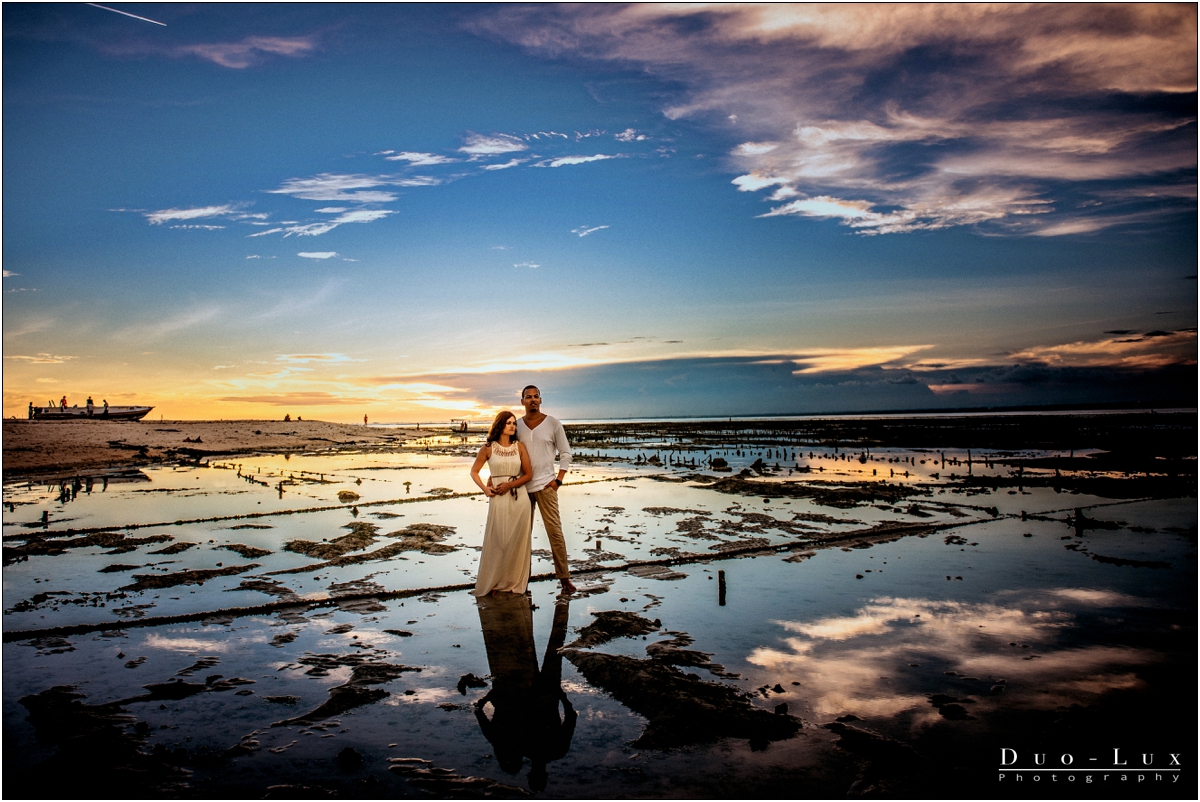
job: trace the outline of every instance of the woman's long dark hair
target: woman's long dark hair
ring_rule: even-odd
[[[515,419],[516,417],[511,411],[505,410],[497,414],[489,430],[486,441],[489,445],[493,442],[497,442],[500,438],[509,418]],[[513,439],[513,443],[517,440],[514,432]]]

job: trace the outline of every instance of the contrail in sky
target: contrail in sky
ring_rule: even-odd
[[[166,27],[165,23],[160,22],[136,15],[94,3],[87,3],[87,5],[110,11],[140,20]]]

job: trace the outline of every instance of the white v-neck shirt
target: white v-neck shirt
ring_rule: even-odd
[[[517,421],[517,440],[524,444],[529,454],[533,476],[528,484],[529,492],[541,491],[555,479],[558,470],[565,471],[569,470],[572,456],[564,428],[557,419],[547,415],[535,428],[531,429],[521,417]],[[556,453],[559,465],[556,471],[555,465]]]

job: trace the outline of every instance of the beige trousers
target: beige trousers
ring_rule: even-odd
[[[567,553],[559,510],[557,487],[553,483],[539,491],[529,493],[530,500],[535,508],[541,511],[542,520],[550,543],[556,578],[565,579],[570,578]]]

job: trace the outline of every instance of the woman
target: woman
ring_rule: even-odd
[[[484,596],[495,591],[524,594],[530,575],[532,507],[524,485],[533,477],[530,461],[524,445],[516,441],[517,419],[511,411],[501,411],[496,417],[471,469],[471,478],[490,500],[477,583],[473,595]],[[479,472],[486,460],[491,474],[486,484],[482,481]]]

